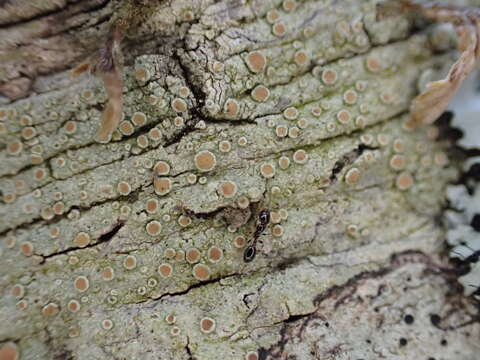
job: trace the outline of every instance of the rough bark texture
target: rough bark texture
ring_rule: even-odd
[[[436,219],[441,212],[446,184],[456,178],[457,170],[447,156],[449,142],[438,137],[440,130],[432,126],[413,129],[408,112],[410,102],[426,82],[442,76],[454,59],[452,31],[441,26],[428,25],[404,13],[377,20],[375,0],[271,1],[260,0],[186,1],[45,0],[28,2],[3,1],[0,14],[0,189],[3,200],[0,206],[0,359],[49,359],[477,359],[480,329],[476,307],[458,292],[455,279],[439,256],[444,246],[444,232]],[[67,71],[88,57],[105,42],[110,25],[116,18],[131,21],[123,47],[125,57],[124,119],[109,145],[94,142],[106,98],[100,80],[87,76],[71,80]],[[270,209],[272,220],[258,241],[256,259],[246,264],[243,259],[244,242],[252,239],[260,209]]]

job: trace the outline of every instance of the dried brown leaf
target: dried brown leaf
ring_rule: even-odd
[[[415,98],[412,103],[410,108],[412,117],[416,123],[432,124],[445,110],[451,99],[459,88],[464,80],[468,75],[474,69],[477,57],[476,53],[477,49],[478,36],[476,27],[471,25],[457,27],[457,32],[460,36],[459,43],[459,48],[463,51],[460,57],[452,66],[446,78],[444,79],[427,84],[426,90]]]
[[[113,133],[117,128],[122,117],[123,105],[123,83],[122,74],[117,67],[115,71],[111,71],[103,73],[100,73],[108,96],[108,102],[103,112],[100,127],[95,136],[97,141],[103,143],[109,142]]]
[[[432,2],[428,3],[419,3],[408,0],[395,0],[384,5],[386,9],[390,8],[405,11],[415,12],[432,21],[441,22],[447,22],[453,25],[459,37],[458,45],[458,49],[462,52],[460,58],[452,65],[446,78],[444,79],[427,84],[426,90],[419,95],[413,100],[410,108],[412,117],[415,124],[431,124],[444,112],[450,101],[465,79],[470,74],[474,68],[477,60],[480,56],[480,9],[474,8],[464,8],[452,5],[440,5]],[[383,10],[385,14],[387,10]]]
[[[120,43],[123,37],[123,25],[118,25],[113,27],[106,45],[100,49],[98,58],[93,70],[102,78],[108,98],[107,104],[102,114],[102,119],[100,127],[95,136],[97,141],[103,143],[109,142],[113,133],[117,128],[122,117],[123,107],[123,81],[121,59]]]
[[[94,58],[79,65],[71,73],[71,77],[77,77],[82,73],[88,71],[97,75],[102,79],[108,100],[103,112],[100,127],[95,136],[96,141],[103,143],[109,142],[113,133],[117,128],[122,117],[123,109],[123,86],[122,67],[120,43],[123,38],[123,33],[125,26],[122,22],[118,22],[112,29],[104,46],[99,49],[98,53]]]

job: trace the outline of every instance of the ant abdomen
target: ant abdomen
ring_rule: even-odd
[[[249,246],[245,249],[244,254],[244,256],[243,257],[245,262],[249,262],[253,260],[255,258],[256,252],[256,247],[254,246]]]

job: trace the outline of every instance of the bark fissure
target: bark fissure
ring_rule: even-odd
[[[200,0],[193,5],[185,0],[151,2],[143,0],[85,0],[48,12],[27,8],[34,17],[0,25],[0,31],[24,30],[17,42],[60,65],[39,70],[34,57],[0,67],[25,78],[37,94],[27,101],[13,101],[0,108],[0,126],[6,170],[0,182],[2,230],[0,285],[6,295],[0,298],[0,321],[13,325],[0,331],[0,356],[10,342],[26,360],[31,353],[48,359],[81,358],[244,359],[361,359],[398,357],[417,358],[420,350],[425,358],[473,356],[473,342],[480,330],[477,308],[461,295],[456,277],[466,269],[444,264],[439,258],[443,230],[435,218],[442,209],[445,185],[455,177],[455,158],[445,159],[450,139],[435,138],[435,128],[410,128],[408,106],[423,81],[439,75],[439,69],[449,61],[450,38],[443,33],[399,13],[391,23],[376,19],[376,0],[357,0],[254,2]],[[86,95],[104,96],[98,85],[80,81],[73,87],[59,69],[73,68],[71,62],[86,58],[104,43],[110,22],[129,22],[121,52],[126,53],[123,135],[106,146],[96,144],[89,134],[97,124],[90,123],[108,102]],[[256,228],[260,209],[269,209],[272,218],[258,241],[258,256],[248,264],[242,258]],[[38,176],[29,154],[38,139],[44,162],[38,165],[49,177]],[[28,26],[64,16],[65,24],[56,23],[42,34]],[[37,130],[37,140],[21,130],[30,125]],[[78,247],[80,235],[88,236],[88,246]],[[66,126],[69,121],[79,121],[72,135]],[[23,148],[17,153],[12,140],[22,141]],[[132,114],[140,112],[147,118],[137,122]],[[443,336],[450,346],[437,346]],[[54,124],[51,111],[61,116]]]
[[[78,247],[72,248],[68,248],[64,250],[46,255],[36,254],[42,257],[42,260],[40,264],[44,264],[48,260],[54,258],[58,256],[67,255],[70,253],[85,249],[97,248],[99,246],[108,242],[112,240],[112,239],[124,225],[123,221],[118,220],[116,224],[110,230],[103,234],[98,237],[95,242],[92,243],[80,248]]]

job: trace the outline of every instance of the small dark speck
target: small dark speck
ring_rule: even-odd
[[[409,314],[405,316],[404,319],[405,323],[409,325],[413,323],[414,321],[414,317],[411,315]]]
[[[408,342],[407,339],[403,338],[400,338],[399,343],[400,346],[406,346]]]
[[[439,315],[437,314],[431,314],[430,316],[430,320],[432,324],[433,325],[437,327],[439,326],[441,319]]]
[[[478,213],[474,215],[471,221],[471,225],[474,230],[478,232],[480,232],[480,213],[479,215]]]
[[[443,346],[447,346],[448,343],[447,340],[443,339],[442,341],[441,339],[441,345]]]

